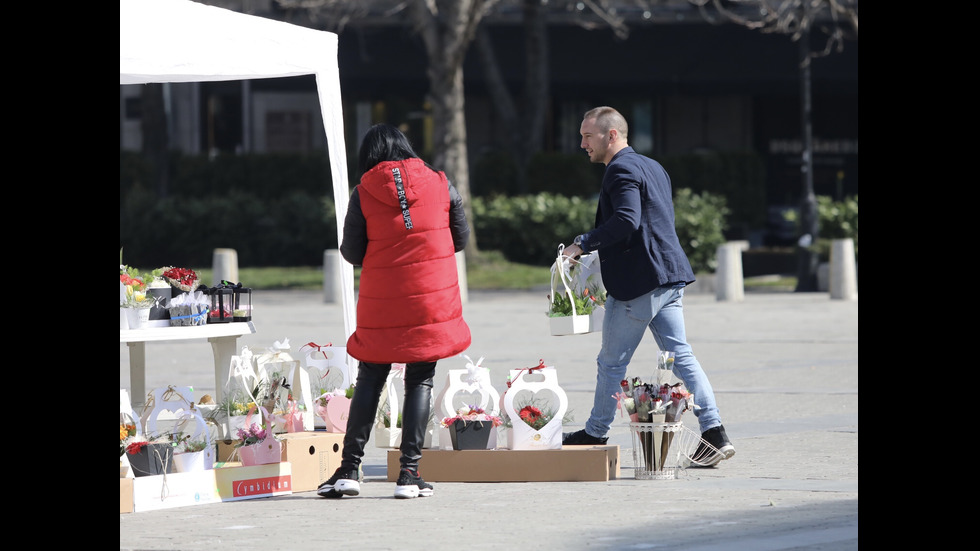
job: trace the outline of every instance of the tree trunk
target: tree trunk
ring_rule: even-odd
[[[524,143],[524,157],[522,166],[526,171],[533,156],[544,147],[544,132],[550,94],[550,77],[547,27],[542,4],[539,0],[524,0],[524,26],[527,62],[524,94],[525,98],[525,119],[528,125],[528,135]]]
[[[525,0],[523,6],[526,65],[523,95],[523,110],[519,113],[503,78],[487,32],[482,29],[478,32],[477,47],[483,63],[491,98],[505,136],[520,136],[520,139],[504,139],[507,149],[517,168],[517,190],[519,194],[529,193],[527,175],[531,160],[543,147],[548,98],[550,94],[550,75],[547,45],[548,41],[547,28],[542,6],[539,0]]]
[[[479,255],[478,243],[471,202],[464,104],[463,65],[468,47],[475,37],[477,28],[483,16],[497,0],[414,0],[410,10],[415,29],[425,44],[429,62],[427,71],[430,87],[428,100],[433,110],[434,159],[432,165],[438,169],[444,170],[461,195],[471,232],[466,249],[467,259],[476,259]]]
[[[815,249],[819,235],[817,205],[813,187],[813,161],[811,111],[811,64],[808,29],[804,28],[800,39],[801,79],[801,112],[802,148],[801,171],[803,175],[800,211],[801,215],[801,235],[798,244],[798,278],[795,292],[811,292],[818,291],[817,278],[817,269],[819,262],[819,256]],[[807,11],[804,5],[804,16]]]
[[[161,198],[167,197],[169,190],[169,138],[164,98],[163,83],[149,83],[144,85],[141,91],[141,101],[142,115],[141,120],[142,142],[142,154],[148,163],[153,187]]]

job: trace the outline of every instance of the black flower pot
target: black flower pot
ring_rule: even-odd
[[[142,447],[139,452],[132,454],[127,452],[127,456],[134,476],[139,477],[173,473],[173,446],[169,443],[151,443]]]
[[[491,430],[493,430],[493,425],[491,421],[469,421],[457,420],[449,427],[453,449],[456,450],[482,450],[487,448]]]

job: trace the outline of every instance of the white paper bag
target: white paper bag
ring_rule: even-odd
[[[392,364],[392,368],[389,373],[379,401],[379,408],[376,415],[375,434],[375,443],[378,448],[400,448],[401,436],[401,428],[397,421],[401,410],[399,406],[399,388],[404,394],[404,374],[405,364]],[[389,426],[385,427],[383,417],[386,409],[389,420]],[[396,379],[400,379],[399,383],[395,383]]]
[[[320,345],[314,342],[310,342],[300,347],[300,351],[303,364],[309,375],[310,381],[311,395],[314,401],[321,394],[339,389],[347,390],[354,382],[349,367],[346,346],[334,346],[329,342],[325,345]],[[315,428],[327,428],[324,420],[314,412],[313,421]]]
[[[299,361],[294,361],[287,380],[290,388],[290,393],[298,406],[305,408],[298,411],[302,418],[303,431],[314,431],[314,397],[312,393],[311,380],[308,369],[302,366]]]
[[[503,410],[509,418],[512,424],[508,437],[508,447],[512,450],[562,449],[562,421],[568,406],[567,396],[558,383],[557,370],[552,366],[543,366],[543,360],[539,366],[517,370],[511,370],[510,375],[511,381],[510,386],[503,396]],[[549,421],[546,425],[536,430],[522,420],[519,415],[519,405],[515,404],[515,399],[526,389],[531,395],[543,391],[551,391],[546,393],[549,397],[554,396],[558,401],[557,407],[552,402],[551,406],[555,408]]]
[[[435,400],[437,419],[453,416],[462,405],[467,405],[480,407],[489,415],[496,416],[500,414],[500,395],[493,387],[490,380],[489,369],[480,365],[484,358],[480,357],[476,363],[464,355],[467,362],[465,369],[452,369],[447,372],[446,384]],[[450,431],[449,427],[442,427],[439,422],[439,449],[453,449]],[[492,430],[487,445],[487,449],[495,449],[497,445],[497,430]],[[461,393],[468,393],[477,399],[465,403]]]
[[[210,429],[204,418],[193,402],[193,389],[189,387],[176,387],[172,385],[166,388],[157,388],[152,390],[149,395],[149,400],[145,406],[140,419],[146,432],[148,438],[158,438],[168,433],[174,434],[183,433],[189,435],[191,440],[204,440],[211,443]],[[162,421],[158,418],[165,412],[171,412],[169,416]]]

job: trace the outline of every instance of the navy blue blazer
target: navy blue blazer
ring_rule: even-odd
[[[689,261],[679,242],[676,232],[670,179],[665,170],[657,161],[637,153],[630,147],[625,147],[614,156],[607,166],[602,181],[595,221],[595,228],[582,236],[582,249],[586,252],[598,250],[602,279],[608,294],[619,300],[630,300],[661,286],[680,283],[689,284],[696,280]]]

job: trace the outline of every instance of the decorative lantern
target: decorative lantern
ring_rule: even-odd
[[[233,293],[233,317],[235,322],[244,322],[251,321],[252,317],[252,306],[251,301],[252,289],[248,288],[242,287],[241,283],[238,283],[232,287]]]
[[[209,289],[210,301],[211,306],[208,316],[208,323],[224,323],[231,322],[233,318],[233,310],[232,306],[234,292],[231,287],[223,284]]]

